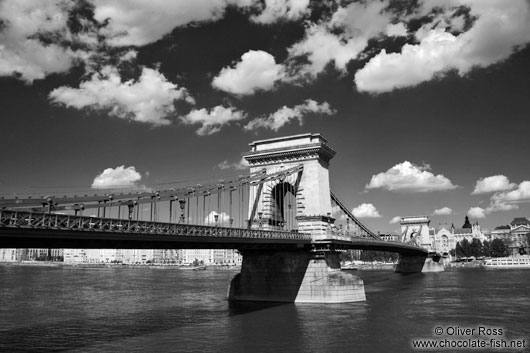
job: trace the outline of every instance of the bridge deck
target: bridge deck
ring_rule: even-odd
[[[311,246],[311,237],[307,234],[299,233],[295,231],[279,231],[222,227],[142,221],[89,217],[81,216],[0,210],[0,247],[45,248],[102,248],[147,249],[195,248],[237,248],[245,246],[279,247],[284,248]]]
[[[309,234],[292,231],[250,229],[156,222],[101,218],[60,214],[5,210],[0,210],[0,248],[89,248],[150,249],[211,249],[241,249],[245,248],[288,249],[358,249],[387,251],[413,255],[428,254],[425,249],[407,244],[383,241],[371,238],[335,237],[325,240],[313,241]]]

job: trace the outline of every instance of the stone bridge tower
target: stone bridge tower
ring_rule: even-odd
[[[293,167],[304,166],[297,174],[287,176],[282,180],[271,181],[251,186],[249,201],[249,227],[268,229],[297,229],[302,232],[311,234],[313,241],[329,239],[333,222],[328,168],[329,162],[336,152],[327,145],[327,140],[319,134],[303,134],[257,141],[250,144],[252,150],[243,155],[250,165],[251,174],[264,170],[268,174]],[[232,280],[228,296],[230,300],[249,300],[312,303],[336,303],[364,301],[365,297],[363,281],[352,274],[341,271],[339,253],[330,248],[309,250],[301,248],[290,250],[239,249],[243,257],[241,272]]]
[[[244,154],[244,158],[249,162],[251,174],[265,169],[267,174],[297,166],[303,165],[303,170],[289,180],[277,181],[272,185],[264,187],[254,186],[251,191],[252,196],[249,200],[249,226],[254,227],[262,227],[266,229],[274,229],[285,225],[289,212],[294,213],[296,224],[289,228],[295,228],[302,232],[312,234],[313,240],[326,239],[331,223],[333,223],[329,181],[329,162],[336,152],[327,145],[327,140],[319,134],[307,133],[291,136],[257,141],[250,143],[251,151]]]

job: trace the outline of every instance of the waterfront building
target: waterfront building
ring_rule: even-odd
[[[495,239],[500,239],[504,241],[510,241],[511,229],[510,225],[504,225],[502,226],[498,226],[494,228],[489,235],[488,240],[491,241]]]
[[[158,264],[178,264],[182,263],[182,249],[155,249],[153,252],[153,263]]]
[[[182,263],[189,265],[196,263],[200,263],[206,265],[241,265],[242,261],[242,257],[240,253],[236,250],[230,249],[183,249],[182,252]]]
[[[0,251],[0,262],[16,262],[17,260],[17,249],[15,248],[1,248]]]
[[[64,249],[64,262],[70,264],[74,264],[87,263],[87,258],[86,249]]]
[[[17,257],[17,261],[25,261],[44,260],[48,260],[48,259],[56,261],[62,259],[64,255],[63,253],[63,249],[48,249],[32,248],[27,249],[18,249]]]
[[[450,257],[450,251],[456,248],[456,243],[455,236],[452,231],[445,227],[441,227],[437,229],[431,229],[434,236],[434,243],[433,250],[445,257]]]
[[[231,265],[229,266],[237,265],[241,265],[242,261],[242,257],[240,253],[233,249],[213,249],[214,255],[213,257],[215,265]]]
[[[490,233],[489,240],[500,239],[508,246],[510,254],[517,255],[523,248],[528,253],[530,249],[528,234],[530,234],[530,221],[524,217],[517,217],[508,225],[498,226]]]
[[[148,264],[153,263],[153,259],[154,249],[121,249],[119,253],[120,257],[116,257],[116,262],[127,264]]]
[[[523,249],[527,254],[529,250],[528,237],[530,233],[530,221],[525,217],[513,218],[515,219],[510,223],[510,250],[512,254],[517,254]]]
[[[482,231],[478,221],[473,224],[470,223],[468,217],[466,215],[464,225],[460,228],[456,228],[452,224],[451,230],[454,235],[456,242],[460,242],[466,239],[470,242],[474,239],[478,239],[482,242],[487,239]]]
[[[400,236],[396,233],[378,233],[379,237],[384,241],[391,241],[396,242],[400,240]]]
[[[191,264],[195,263],[208,264],[213,264],[213,253],[212,249],[183,249],[182,254],[183,264]]]

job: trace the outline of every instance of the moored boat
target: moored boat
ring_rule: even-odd
[[[520,255],[522,256],[508,257],[503,257],[495,258],[484,260],[482,266],[487,269],[515,269],[526,268],[530,269],[530,255]]]

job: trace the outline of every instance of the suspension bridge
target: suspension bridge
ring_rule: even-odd
[[[425,267],[428,253],[414,238],[407,243],[383,241],[354,216],[336,194],[330,190],[328,165],[335,152],[320,134],[304,134],[252,142],[250,151],[243,155],[250,165],[249,174],[210,180],[199,184],[193,183],[169,185],[159,190],[147,189],[125,192],[121,190],[90,195],[56,195],[0,198],[0,248],[108,248],[131,249],[223,248],[238,249],[243,255],[242,271],[231,282],[230,299],[314,302],[339,302],[364,300],[364,289],[361,280],[352,275],[340,272],[339,252],[349,249],[364,249],[396,252],[400,254],[400,262],[397,267],[397,272],[416,272],[429,270]]]

